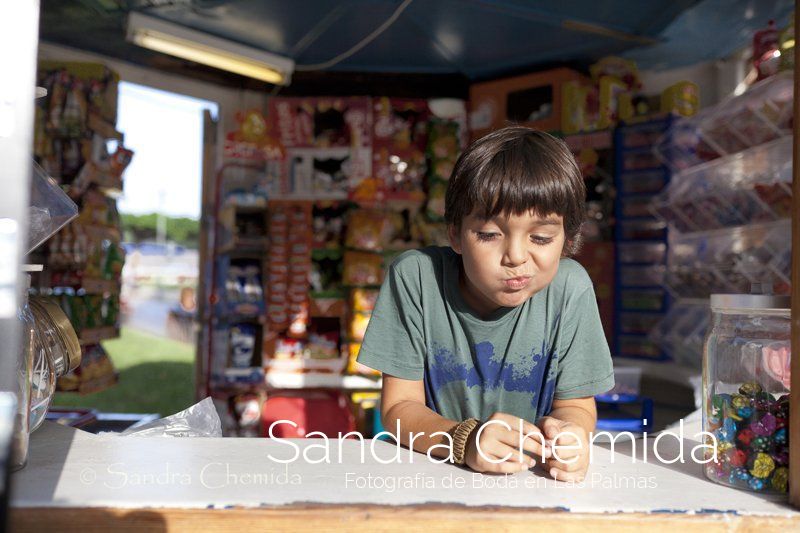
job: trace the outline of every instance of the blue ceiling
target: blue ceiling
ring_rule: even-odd
[[[468,80],[486,79],[558,64],[584,66],[605,55],[620,54],[636,60],[641,68],[668,68],[725,56],[749,43],[754,31],[773,18],[783,27],[793,6],[792,0],[568,0],[557,1],[489,0],[413,0],[392,24],[369,45],[325,72],[458,75]],[[137,11],[292,58],[300,66],[324,62],[349,49],[381,24],[403,3],[399,0],[43,0],[41,34],[43,39],[155,66],[170,64],[168,60],[137,48],[124,41],[125,14]]]

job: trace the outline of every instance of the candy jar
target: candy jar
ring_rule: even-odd
[[[58,305],[46,297],[32,295],[29,300],[29,310],[34,320],[32,343],[32,359],[33,369],[30,388],[30,417],[29,422],[30,432],[36,430],[44,420],[54,394],[57,378],[77,368],[81,360],[81,350],[78,338],[69,320]]]
[[[761,493],[785,494],[788,490],[790,363],[791,356],[790,333],[790,299],[785,296],[716,294],[711,296],[712,322],[705,340],[703,367],[703,420],[706,448],[705,472],[710,479],[718,483]]]
[[[24,290],[20,292],[19,301],[20,305],[17,313],[21,326],[22,333],[21,338],[20,353],[17,359],[16,380],[17,407],[15,415],[10,463],[11,470],[17,470],[24,467],[27,463],[30,432],[29,416],[31,387],[34,371],[33,343],[35,323],[28,304],[27,290],[30,283],[30,276],[26,274],[27,283],[23,286]]]

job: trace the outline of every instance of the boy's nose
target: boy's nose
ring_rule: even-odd
[[[517,242],[510,242],[506,248],[503,259],[504,265],[514,267],[523,264],[526,260],[526,250],[524,244]]]

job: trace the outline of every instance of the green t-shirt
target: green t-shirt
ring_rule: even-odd
[[[485,420],[495,412],[505,412],[533,422],[551,411],[553,400],[593,396],[610,390],[614,384],[613,366],[600,319],[592,283],[585,270],[573,259],[561,259],[556,277],[550,284],[517,307],[502,307],[483,320],[464,301],[458,286],[461,257],[448,247],[430,247],[403,253],[391,265],[372,314],[358,358],[358,362],[387,374],[404,379],[424,381],[427,406],[447,419],[460,420],[472,417]]]

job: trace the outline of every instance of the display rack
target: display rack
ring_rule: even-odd
[[[48,266],[34,281],[34,289],[57,302],[70,320],[79,337],[84,352],[82,365],[73,373],[58,379],[59,390],[86,393],[98,391],[115,384],[117,377],[110,360],[100,345],[101,341],[118,337],[122,266],[124,261],[120,220],[115,201],[123,187],[122,175],[134,154],[123,146],[123,136],[116,128],[118,75],[101,64],[69,62],[41,62],[37,82],[48,90],[47,96],[37,101],[34,144],[34,156],[44,172],[58,183],[80,207],[78,217],[51,238],[34,258]]]
[[[653,155],[653,147],[672,123],[672,117],[667,116],[644,122],[620,125],[615,132],[615,181],[617,192],[615,207],[616,220],[615,233],[617,248],[615,259],[615,309],[612,353],[616,356],[662,360],[667,355],[647,336],[669,309],[670,297],[663,287],[667,249],[666,223],[654,217],[648,208],[651,201],[670,181],[671,170]]]
[[[782,72],[756,84],[743,94],[732,97],[690,118],[678,120],[658,142],[655,154],[675,171],[671,183],[650,204],[651,213],[668,226],[668,247],[663,287],[674,300],[673,308],[652,331],[650,338],[675,360],[688,367],[700,370],[703,339],[709,322],[708,296],[714,293],[764,293],[789,294],[791,287],[791,213],[793,72]]]
[[[593,283],[600,315],[607,341],[612,344],[615,316],[615,299],[614,294],[615,272],[613,261],[615,253],[614,232],[614,200],[615,196],[614,173],[615,158],[613,129],[577,133],[565,136],[564,140],[575,157],[579,164],[587,191],[586,205],[587,209],[587,217],[582,227],[582,245],[578,255],[574,257],[586,270]]]
[[[288,405],[306,401],[304,412],[330,408],[335,415],[345,403],[353,409],[358,430],[371,435],[381,385],[380,374],[355,362],[386,268],[399,252],[429,244],[446,244],[446,232],[441,219],[446,182],[463,142],[458,121],[433,116],[426,100],[358,97],[324,98],[272,98],[266,117],[256,110],[240,113],[240,127],[225,138],[224,162],[216,174],[207,256],[209,291],[204,307],[208,309],[205,324],[209,332],[201,345],[203,380],[223,417],[224,432],[241,436],[264,435],[264,421]]]

